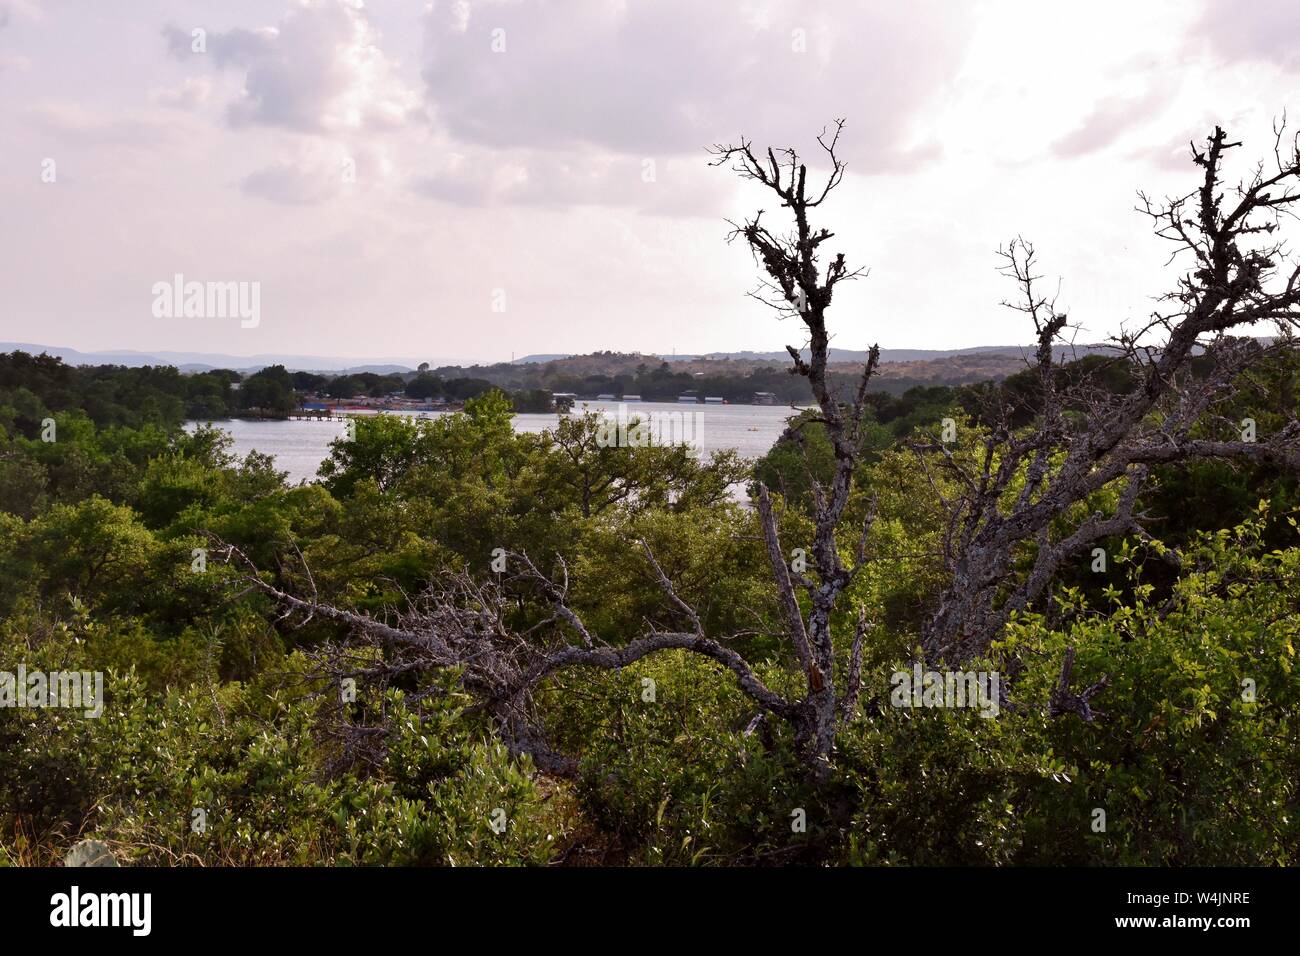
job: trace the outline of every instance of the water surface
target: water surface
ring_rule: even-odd
[[[795,413],[789,406],[705,405],[635,402],[620,406],[627,416],[645,416],[657,435],[677,434],[687,438],[692,446],[704,454],[723,449],[733,449],[746,458],[755,459],[765,454],[783,431],[787,418]],[[320,463],[328,456],[330,442],[342,435],[347,423],[333,420],[264,421],[235,419],[212,423],[232,436],[234,453],[241,457],[254,450],[274,456],[277,469],[288,472],[290,483],[314,479]],[[556,425],[560,417],[556,413],[514,415],[513,422],[516,432],[537,434]],[[575,411],[584,407],[607,414],[616,422],[620,413],[619,402],[580,402]],[[426,412],[415,417],[435,417],[446,413]],[[187,428],[197,427],[198,422],[188,422]]]

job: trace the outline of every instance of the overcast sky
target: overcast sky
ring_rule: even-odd
[[[756,187],[707,164],[706,145],[746,135],[757,142],[806,147],[825,124],[842,115],[849,176],[821,213],[835,247],[871,274],[840,292],[829,318],[839,347],[947,348],[1028,341],[1021,318],[997,305],[1011,290],[996,272],[995,248],[1019,233],[1033,241],[1071,316],[1094,341],[1145,315],[1171,280],[1165,250],[1133,208],[1138,188],[1160,195],[1194,188],[1187,143],[1221,123],[1245,143],[1238,161],[1269,155],[1271,120],[1289,106],[1299,121],[1300,5],[1290,0],[1239,2],[850,2],[691,0],[437,0],[313,0],[0,0],[0,339],[93,349],[107,348],[499,360],[535,352],[770,350],[798,340],[798,330],[747,297],[756,273],[744,248],[725,244],[726,219],[777,206]],[[244,329],[236,318],[155,318],[153,285],[180,272],[187,280],[260,282],[260,324]]]

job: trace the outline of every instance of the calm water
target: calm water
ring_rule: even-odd
[[[793,412],[788,406],[700,405],[641,402],[624,405],[627,414],[646,417],[658,437],[681,436],[702,453],[733,448],[746,458],[759,458],[776,442]],[[237,419],[212,423],[232,436],[234,453],[241,457],[254,450],[275,456],[277,469],[287,472],[291,483],[314,478],[321,462],[327,457],[330,442],[344,433],[344,421],[258,421]],[[557,425],[557,414],[516,414],[513,424],[517,432],[538,433]],[[579,404],[607,414],[617,422],[619,403],[593,401]],[[443,413],[420,413],[418,417],[435,417]],[[187,427],[194,428],[199,423],[191,422]]]

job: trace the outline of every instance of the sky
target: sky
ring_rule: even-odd
[[[1035,243],[1044,276],[1085,341],[1099,341],[1146,316],[1177,276],[1164,245],[1134,208],[1138,189],[1159,196],[1188,193],[1197,185],[1188,145],[1221,124],[1238,140],[1237,170],[1272,154],[1272,123],[1288,108],[1300,122],[1300,4],[1287,0],[1253,2],[853,0],[369,0],[0,0],[0,339],[77,348],[498,361],[537,352],[774,350],[802,342],[798,328],[747,296],[759,277],[745,247],[726,243],[727,219],[781,213],[770,194],[709,163],[708,145],[739,139],[805,150],[812,175],[824,173],[814,137],[841,116],[847,176],[813,223],[837,233],[827,246],[870,273],[839,288],[828,319],[838,348],[954,348],[1030,341],[1023,317],[999,304],[1015,291],[998,273],[996,249],[1018,235]],[[257,290],[257,320],[159,304],[160,287],[175,278]]]

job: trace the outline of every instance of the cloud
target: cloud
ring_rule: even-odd
[[[0,0],[0,30],[4,30],[11,23],[18,18],[24,20],[38,22],[44,20],[44,13],[30,0]]]
[[[1152,144],[1139,146],[1127,154],[1126,159],[1149,162],[1160,170],[1191,175],[1193,170],[1192,153],[1193,146],[1199,149],[1204,147],[1206,138],[1213,130],[1218,120],[1209,113],[1205,113],[1200,120],[1189,124],[1179,122],[1173,125],[1178,131]]]
[[[240,184],[243,191],[248,195],[287,205],[308,205],[321,202],[338,195],[341,178],[338,170],[326,171],[319,168],[306,168],[294,163],[280,163],[255,172],[244,178]]]
[[[163,35],[173,56],[181,60],[187,60],[193,57],[206,57],[220,69],[230,65],[245,66],[273,53],[278,32],[273,26],[254,29],[236,28],[229,31],[210,33],[203,28],[183,29],[170,24],[163,28]]]
[[[1171,101],[1173,90],[1166,85],[1158,84],[1145,95],[1137,98],[1120,96],[1104,98],[1095,105],[1090,113],[1076,129],[1052,144],[1051,150],[1054,155],[1064,158],[1072,158],[1086,155],[1108,147],[1129,131],[1147,123],[1149,119]]]
[[[51,103],[32,107],[23,114],[29,126],[65,141],[86,145],[119,145],[149,147],[174,138],[175,130],[166,123],[151,117],[136,117],[120,115],[108,116],[80,105],[63,103]]]
[[[211,90],[211,81],[205,77],[187,77],[179,87],[169,89],[165,88],[156,89],[151,94],[151,100],[161,106],[179,109],[193,109],[206,103]]]
[[[362,190],[385,180],[391,174],[391,165],[385,150],[379,147],[362,146],[351,153],[341,145],[314,138],[300,142],[295,154],[249,174],[240,181],[239,186],[246,195],[284,205],[297,206],[313,205],[333,200],[347,193]]]
[[[294,5],[275,26],[207,33],[205,53],[194,53],[191,33],[173,26],[163,30],[171,53],[181,59],[209,57],[208,62],[217,69],[232,68],[245,72],[243,89],[226,111],[232,126],[268,125],[301,132],[330,133],[399,127],[418,107],[418,95],[405,87],[379,45],[379,35],[360,5],[340,0],[319,0]]]
[[[44,13],[38,4],[30,0],[0,0],[0,29],[5,28],[18,17],[33,22],[42,22],[45,18]]]
[[[1130,155],[1131,159],[1148,160],[1159,170],[1173,172],[1185,172],[1191,168],[1191,150],[1194,138],[1181,137],[1161,144],[1153,148],[1137,150]]]
[[[1243,61],[1266,61],[1292,72],[1300,66],[1300,6],[1292,0],[1253,0],[1249,3],[1231,2],[1227,0],[1209,0],[1201,17],[1193,29],[1193,35],[1203,39],[1217,55],[1230,62]]]
[[[412,179],[411,188],[419,195],[464,206],[478,206],[501,202],[527,174],[522,164],[510,161],[505,154],[498,154],[495,162],[485,163],[480,161],[483,151],[475,150],[473,158],[460,151],[447,151],[440,154],[435,162],[425,163],[423,172]]]
[[[243,83],[224,113],[232,129],[268,127],[335,140],[380,139],[413,161],[400,167],[406,186],[420,195],[466,206],[510,205],[552,208],[597,205],[669,215],[714,215],[726,189],[705,167],[705,146],[745,134],[759,143],[798,144],[817,166],[816,133],[839,115],[851,118],[842,153],[855,173],[910,170],[934,161],[943,153],[937,139],[916,141],[913,122],[960,66],[968,15],[939,0],[900,5],[873,0],[852,9],[827,1],[766,0],[753,8],[675,0],[578,0],[521,4],[480,0],[432,4],[424,19],[423,88],[412,88],[382,47],[378,29],[361,5],[343,0],[302,0],[272,24],[205,33],[198,53],[191,30],[171,25],[162,31],[171,54],[180,60],[235,74]],[[302,162],[294,158],[258,170],[239,182],[248,195],[298,204],[322,201],[332,193],[314,188]],[[195,108],[216,88],[187,85],[154,93],[155,103],[176,108]]]
[[[32,22],[42,22],[45,18],[44,11],[32,0],[0,0],[0,30],[4,29],[19,18]]]
[[[667,160],[639,159],[608,153],[536,150],[492,150],[472,146],[468,150],[445,153],[411,184],[416,194],[465,206],[513,205],[552,208],[590,206],[623,207],[655,215],[683,216],[720,214],[718,181],[702,160]]]
[[[788,142],[791,135],[805,135],[805,145],[830,119],[849,116],[855,132],[845,154],[863,173],[897,168],[908,160],[910,121],[957,71],[965,42],[970,11],[942,2],[841,4],[776,0],[757,7],[678,0],[629,0],[623,3],[588,0],[520,4],[463,1],[433,6],[426,18],[423,75],[433,114],[451,135],[464,142],[501,148],[602,149],[638,158],[698,153],[704,145],[743,133],[759,142]]]

